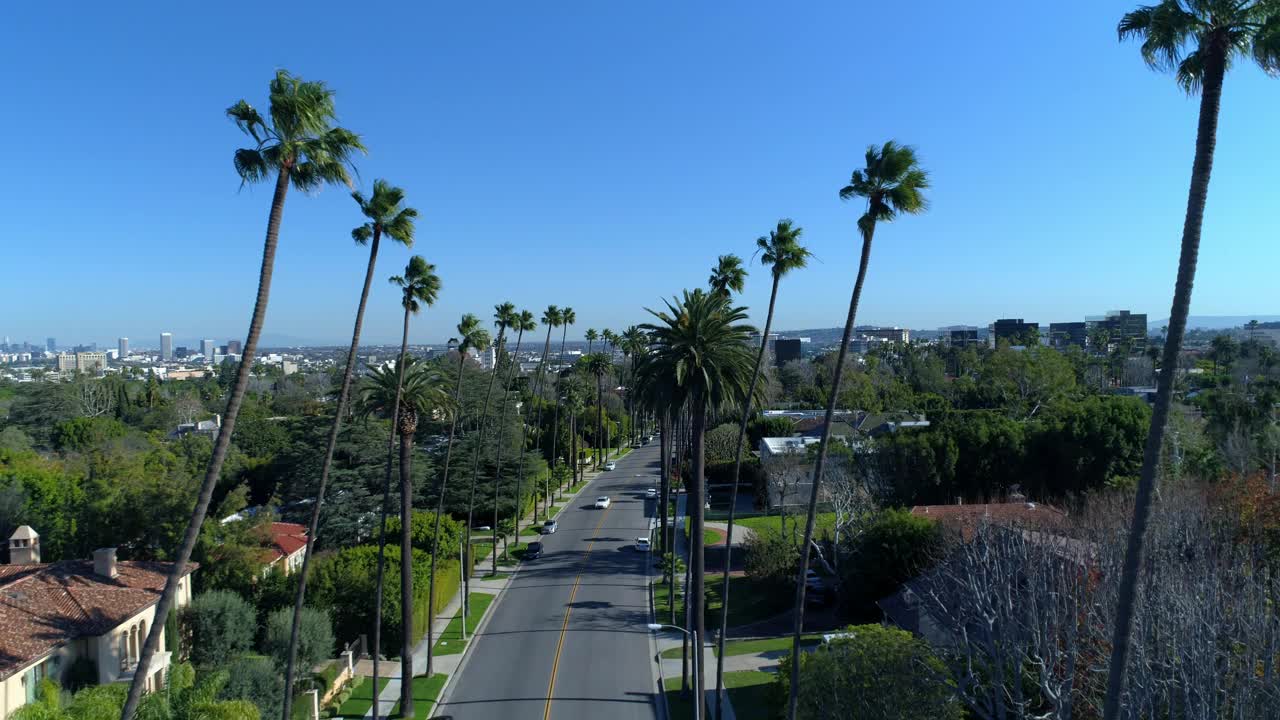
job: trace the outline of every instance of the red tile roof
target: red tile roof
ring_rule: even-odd
[[[970,537],[977,526],[983,522],[1009,526],[1034,526],[1044,529],[1060,529],[1067,525],[1067,514],[1055,507],[1032,502],[1008,502],[1004,503],[915,506],[910,510],[913,515],[930,518],[951,529],[960,531],[966,538]]]
[[[304,548],[307,542],[307,530],[303,525],[294,523],[272,522],[270,530],[272,550],[267,551],[273,553],[264,560],[268,562],[273,562],[278,559],[287,557]]]
[[[92,561],[79,560],[49,564],[0,566],[0,678],[4,678],[58,646],[80,637],[102,635],[134,615],[157,602],[172,564],[164,562],[118,561],[116,578],[106,578],[95,574]],[[198,566],[194,562],[187,565],[187,576]]]

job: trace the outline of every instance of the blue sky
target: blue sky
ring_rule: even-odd
[[[358,163],[363,186],[383,177],[403,187],[422,214],[415,251],[438,266],[444,293],[412,326],[415,342],[441,342],[464,311],[488,316],[503,299],[539,312],[549,303],[575,307],[581,331],[638,323],[663,296],[703,283],[718,253],[751,254],[754,240],[782,217],[795,218],[820,261],[783,283],[775,325],[783,329],[840,325],[857,264],[856,207],[836,198],[867,144],[893,138],[915,145],[933,178],[931,211],[878,232],[859,321],[926,328],[1012,316],[1049,323],[1121,308],[1167,317],[1192,155],[1197,101],[1142,64],[1136,45],[1118,43],[1113,28],[1129,4],[1090,0],[1064,5],[1013,1],[988,3],[507,3],[146,3],[24,4],[6,8],[0,25],[1,133],[8,138],[6,191],[0,194],[0,336],[67,343],[130,336],[135,347],[155,345],[162,329],[178,339],[242,337],[248,323],[271,187],[239,189],[230,156],[244,141],[222,111],[240,97],[262,107],[268,80],[278,66],[333,86],[342,123],[362,135],[371,152]],[[1279,313],[1273,270],[1280,265],[1278,82],[1243,64],[1228,76],[1193,309],[1194,314]],[[366,256],[348,237],[360,218],[346,190],[288,198],[266,333],[324,342],[348,338]],[[410,251],[388,247],[382,255],[364,334],[371,343],[398,339],[399,308],[384,279],[403,268]],[[744,296],[761,322],[768,295],[767,275],[757,268]]]

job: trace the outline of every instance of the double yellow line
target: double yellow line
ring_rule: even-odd
[[[549,720],[559,663],[566,635],[573,603],[582,577],[582,570],[576,577],[568,599],[562,628],[555,653],[543,716],[544,720]],[[593,532],[597,535],[602,527],[612,506],[610,505],[605,511]],[[583,560],[583,569],[587,560],[597,538],[593,538],[587,547]]]

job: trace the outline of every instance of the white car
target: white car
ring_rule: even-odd
[[[606,509],[610,507],[611,501],[610,497],[606,496],[600,496],[595,500],[594,507],[597,509]]]
[[[607,471],[612,471],[616,470],[616,463],[612,461],[605,463],[604,469]]]
[[[649,539],[644,537],[640,537],[636,539],[635,548],[637,551],[644,552],[649,552],[651,548]]]
[[[651,499],[657,498],[658,492],[656,488],[650,488],[646,489],[646,498]]]

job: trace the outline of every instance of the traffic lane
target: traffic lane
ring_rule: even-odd
[[[554,659],[564,625],[564,609],[583,565],[589,538],[594,536],[602,519],[601,511],[580,519],[561,516],[560,530],[542,538],[545,547],[543,557],[524,563],[501,594],[481,634],[475,638],[463,666],[454,678],[447,702],[438,712],[460,719],[493,720],[542,716]]]

